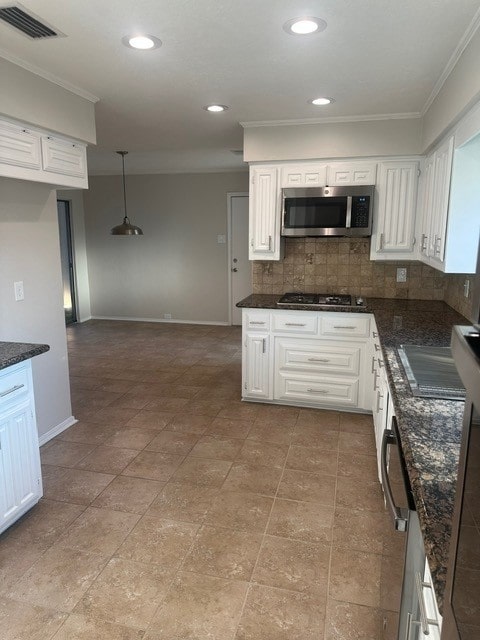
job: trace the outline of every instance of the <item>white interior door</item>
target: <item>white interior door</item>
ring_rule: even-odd
[[[231,321],[233,325],[241,325],[241,310],[235,306],[237,302],[246,297],[252,293],[251,270],[251,266],[248,257],[248,211],[249,201],[248,194],[229,194],[230,230],[230,245],[229,249],[230,262],[229,266],[230,280]]]

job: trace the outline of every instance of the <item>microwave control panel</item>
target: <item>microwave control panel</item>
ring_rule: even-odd
[[[364,228],[369,226],[370,196],[353,196],[352,199],[351,227],[356,228]]]

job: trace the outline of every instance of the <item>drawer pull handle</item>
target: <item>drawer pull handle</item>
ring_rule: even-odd
[[[351,330],[356,329],[356,326],[350,326],[334,325],[334,329],[349,329]]]
[[[307,392],[312,393],[327,394],[330,393],[326,390],[317,389],[311,388],[307,388]]]
[[[250,324],[253,325],[263,325],[266,323],[263,321],[250,321]]]
[[[330,359],[322,358],[308,358],[308,361],[311,362],[321,362],[326,363],[330,362]]]
[[[374,345],[374,347],[376,351],[380,351],[381,348],[380,347],[376,342]]]
[[[427,617],[426,605],[424,600],[423,587],[432,588],[430,584],[423,581],[420,573],[416,571],[415,576],[415,583],[420,612],[420,623],[422,631],[424,635],[429,635],[429,625],[438,626],[438,622],[434,620]]]
[[[262,341],[262,353],[265,354],[266,352],[266,338],[263,338]]]
[[[289,322],[285,323],[286,326],[303,327],[307,325],[304,323],[294,323]]]
[[[372,360],[371,373],[374,374],[375,374],[376,369],[375,366],[375,360],[376,360],[375,356],[372,356]]]
[[[378,363],[379,367],[383,367],[384,365],[384,361],[382,359],[378,358],[377,361],[378,359]]]
[[[4,397],[24,387],[26,385],[22,384],[18,384],[20,385],[15,385],[9,389],[1,393],[0,392],[0,397]]]

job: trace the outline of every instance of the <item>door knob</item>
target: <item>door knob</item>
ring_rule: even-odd
[[[231,269],[232,272],[236,272],[239,270],[235,267]]]

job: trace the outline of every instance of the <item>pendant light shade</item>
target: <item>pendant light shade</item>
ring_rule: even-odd
[[[117,151],[118,154],[122,156],[122,170],[123,184],[124,206],[124,216],[122,224],[116,226],[111,229],[110,233],[111,235],[126,236],[130,236],[143,235],[143,232],[141,228],[131,224],[129,219],[127,215],[126,192],[125,179],[125,155],[129,152],[125,151]]]

